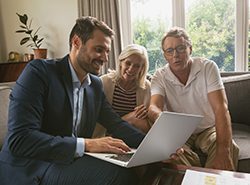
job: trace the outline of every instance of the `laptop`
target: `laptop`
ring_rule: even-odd
[[[160,161],[165,160],[169,158],[171,154],[175,153],[177,149],[183,146],[183,145],[191,135],[201,121],[204,116],[197,115],[180,113],[164,111],[160,115],[151,128],[137,149],[132,149],[132,151],[128,153],[124,154],[102,153],[94,153],[86,152],[86,154],[112,163],[118,165],[128,168]]]

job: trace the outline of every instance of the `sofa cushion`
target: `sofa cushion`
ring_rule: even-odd
[[[250,143],[249,145],[250,137],[250,117],[249,115],[250,111],[249,106],[250,108],[250,76],[249,71],[241,74],[235,72],[228,75],[223,75],[222,79],[224,83],[228,101],[228,106],[231,117],[232,122],[232,126],[233,138],[239,147],[239,158],[238,167],[237,171],[250,173]]]
[[[237,171],[239,172],[250,173],[250,159],[242,159],[238,161],[238,166]]]
[[[244,124],[236,123],[232,123],[232,129],[234,142],[235,141],[239,147],[239,158],[237,171],[242,172],[250,173],[250,143],[249,145],[250,137],[250,126]]]
[[[227,96],[229,109],[232,121],[232,122],[245,124],[249,126],[250,126],[250,117],[249,115],[250,111],[249,106],[250,108],[250,74],[241,74],[243,75],[230,76],[221,78],[223,79],[223,80]]]
[[[7,130],[7,124],[8,112],[9,100],[9,96],[11,89],[10,87],[0,87],[0,149],[3,143],[3,140],[6,134]]]
[[[239,159],[249,159],[250,157],[250,126],[243,124],[237,123],[233,123],[232,126],[233,138],[234,140],[238,145],[240,149],[239,154]]]

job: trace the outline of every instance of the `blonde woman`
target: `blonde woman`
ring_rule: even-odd
[[[104,88],[104,92],[108,100],[115,112],[121,116],[124,120],[128,122],[132,125],[140,130],[145,133],[150,129],[150,123],[147,118],[148,107],[149,105],[151,93],[150,92],[150,82],[146,78],[149,64],[147,50],[142,46],[135,44],[133,44],[128,46],[119,54],[116,70],[110,70],[108,74],[101,76]],[[95,130],[93,137],[100,137],[105,135],[105,130],[102,126],[98,124]]]

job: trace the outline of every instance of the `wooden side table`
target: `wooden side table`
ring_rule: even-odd
[[[19,76],[28,62],[3,62],[5,63],[0,63],[0,82],[9,82],[16,81]]]

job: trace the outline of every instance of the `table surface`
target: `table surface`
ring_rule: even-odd
[[[148,178],[147,183],[144,184],[151,185],[181,185],[183,179],[185,174],[186,170],[192,170],[200,172],[205,172],[230,177],[245,179],[250,179],[250,174],[246,173],[237,172],[220,170],[204,168],[196,167],[189,167],[182,165],[175,165],[167,163],[165,164],[161,164],[156,167],[149,172],[146,177]],[[158,167],[161,166],[160,168]]]

